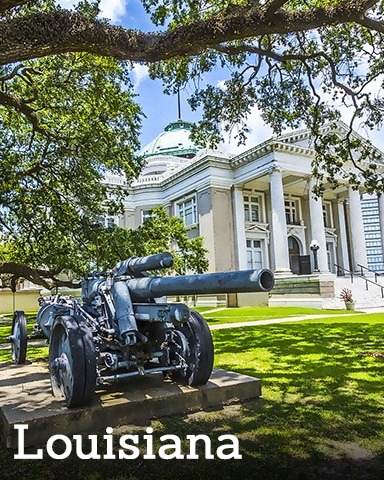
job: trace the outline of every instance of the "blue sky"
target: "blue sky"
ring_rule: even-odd
[[[142,132],[140,140],[143,147],[162,131],[169,122],[177,120],[178,116],[177,98],[166,95],[162,92],[162,82],[149,79],[147,67],[143,65],[136,65],[133,71],[132,78],[136,93],[140,96],[136,99],[141,106],[147,117],[143,119]],[[143,7],[140,0],[101,0],[100,6],[103,17],[110,19],[111,23],[129,28],[135,28],[144,31],[151,31],[155,29]],[[254,146],[271,137],[272,131],[261,121],[259,112],[255,108],[248,118],[248,125],[250,132],[246,145],[238,148],[234,139],[227,138],[227,149],[234,153],[238,153]],[[188,95],[192,93],[192,87],[181,93],[181,103],[182,119],[193,122],[199,120],[199,112],[192,112],[187,102]],[[384,139],[381,132],[374,132],[369,136],[377,147],[384,151]],[[224,80],[222,71],[218,70],[209,74],[209,82],[215,85]],[[76,0],[58,0],[64,8],[70,8],[77,3]],[[348,123],[348,111],[344,120]],[[366,132],[362,131],[361,135],[366,136]]]
[[[154,81],[149,78],[147,68],[143,65],[136,65],[133,71],[132,78],[136,92],[139,96],[137,100],[146,115],[142,123],[142,132],[140,139],[142,147],[149,143],[155,137],[164,130],[165,125],[178,119],[178,103],[176,97],[165,95],[160,81]],[[102,12],[102,16],[109,19],[111,23],[129,28],[135,28],[144,31],[153,31],[155,28],[144,9],[140,0],[101,0],[100,7]],[[251,147],[271,137],[271,130],[260,121],[258,112],[254,111],[249,120],[251,131],[247,146],[239,149],[234,139],[228,139],[227,149],[234,153]],[[200,119],[200,112],[192,112],[187,102],[187,98],[192,92],[192,87],[180,93],[182,120],[194,122]],[[210,81],[216,84],[224,79],[222,72],[214,72],[208,76]],[[65,8],[71,9],[73,5],[77,3],[76,0],[59,0],[60,4]]]

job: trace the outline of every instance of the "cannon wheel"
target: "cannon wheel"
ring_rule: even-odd
[[[92,334],[82,317],[78,315],[71,316],[61,316],[56,318],[51,332],[49,354],[49,363],[51,383],[54,396],[64,396],[66,400],[67,408],[83,406],[88,404],[94,392],[96,384],[96,360],[94,344]]]
[[[15,311],[13,318],[12,327],[11,344],[12,354],[12,358],[17,364],[21,364],[25,363],[26,359],[27,343],[27,323],[25,313],[22,311]]]
[[[181,379],[191,386],[197,386],[204,385],[208,380],[213,370],[214,352],[213,343],[211,333],[206,321],[198,312],[192,310],[188,322],[178,329],[183,335],[187,341],[188,347],[184,357],[187,364],[187,370],[179,372],[174,376]]]

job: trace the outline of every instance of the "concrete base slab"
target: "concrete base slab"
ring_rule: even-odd
[[[66,409],[63,400],[52,397],[47,363],[42,361],[33,361],[23,365],[16,365],[10,362],[0,363],[0,444],[10,448],[17,448],[17,430],[13,429],[15,424],[28,424],[28,430],[25,434],[25,446],[36,446],[45,444],[49,437],[56,434],[64,434],[68,436],[75,434],[93,434],[104,431],[107,426],[113,426],[131,424],[139,424],[151,418],[220,407],[226,403],[260,397],[261,393],[261,380],[221,369],[214,369],[208,384],[198,388],[180,385],[172,381],[165,380],[162,374],[152,374],[145,377],[132,377],[99,387],[90,406],[73,409]]]

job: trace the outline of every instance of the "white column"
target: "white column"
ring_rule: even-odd
[[[248,266],[247,267],[246,244],[245,223],[244,210],[244,206],[243,193],[241,188],[235,187],[233,190],[233,199],[234,221],[235,234],[237,255],[238,265],[239,270],[246,270]]]
[[[346,228],[344,202],[342,201],[338,203],[338,213],[339,235],[339,244],[341,255],[341,259],[338,259],[338,263],[340,262],[342,267],[349,270],[350,269],[348,251],[347,229]]]
[[[351,270],[355,271],[360,270],[358,264],[365,266],[367,266],[367,260],[363,221],[360,198],[360,194],[358,190],[354,190],[350,187],[349,192],[349,211],[350,223],[351,237],[353,260],[353,265],[351,265]]]
[[[283,186],[281,171],[277,166],[270,171],[271,210],[272,222],[271,221],[272,250],[276,273],[291,273],[289,262],[289,257],[287,231]]]
[[[316,239],[320,247],[317,252],[318,265],[319,271],[325,273],[329,272],[327,256],[325,231],[324,222],[322,203],[321,198],[316,198],[312,192],[314,185],[314,181],[311,179],[309,183],[309,208],[310,212],[311,234],[311,241]]]

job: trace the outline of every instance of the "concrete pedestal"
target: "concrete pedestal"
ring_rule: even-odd
[[[101,387],[97,390],[94,400],[90,406],[67,410],[63,400],[52,397],[47,363],[42,361],[34,361],[23,365],[16,365],[10,362],[0,363],[0,444],[10,448],[17,448],[17,432],[14,428],[14,424],[27,424],[29,429],[25,432],[25,446],[37,446],[45,443],[50,436],[57,434],[64,434],[68,436],[75,434],[86,434],[102,432],[109,426],[139,424],[151,418],[196,411],[202,409],[217,408],[232,401],[254,398],[261,396],[261,381],[255,378],[219,369],[214,370],[208,383],[202,387],[196,388],[180,385],[172,381],[165,380],[161,374],[154,374],[143,377],[133,377]]]

